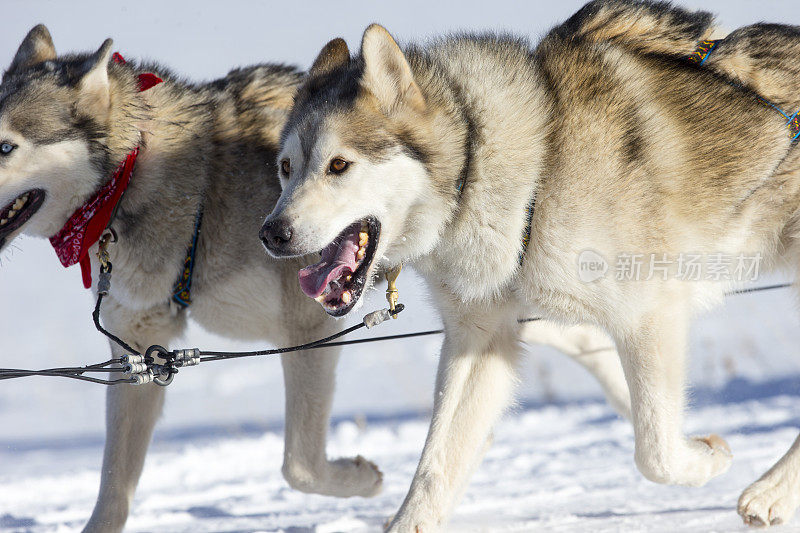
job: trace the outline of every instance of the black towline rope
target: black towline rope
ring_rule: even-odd
[[[439,329],[333,342],[337,339],[366,327],[366,322],[362,322],[325,338],[296,346],[256,351],[238,352],[196,351],[197,360],[196,364],[200,362],[282,354],[297,351],[403,339],[441,334],[445,331]],[[66,367],[38,370],[12,369],[0,368],[0,380],[35,376],[62,377],[106,385],[131,384],[139,382],[134,377],[118,379],[103,379],[82,375],[86,373],[114,373],[125,372],[122,368],[110,366],[125,364],[124,358],[114,358],[104,362],[80,367]],[[169,385],[181,365],[175,365],[175,354],[183,350],[171,352],[160,346],[155,345],[148,348],[143,357],[141,352],[104,328],[100,322],[100,309],[105,294],[99,293],[92,316],[95,326],[98,331],[131,354],[137,356],[142,356],[147,365],[148,370],[154,370],[157,377],[154,381],[160,385]],[[791,282],[732,290],[724,295],[729,296],[786,288],[791,287]],[[167,359],[166,365],[156,365],[152,353]],[[518,323],[527,323],[542,320],[542,317],[519,318]],[[396,317],[404,308],[403,304],[398,304],[392,317]]]

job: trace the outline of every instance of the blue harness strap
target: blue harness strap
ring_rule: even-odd
[[[192,239],[187,251],[182,270],[173,288],[173,292],[171,300],[183,309],[187,308],[191,303],[191,293],[192,279],[196,256],[197,247],[203,218],[203,208],[201,207],[196,218]]]
[[[688,57],[689,61],[697,64],[702,65],[720,41],[721,40],[704,40],[699,42],[694,52]]]
[[[764,105],[771,108],[776,111],[788,121],[784,124],[789,131],[790,136],[793,143],[797,142],[800,138],[800,110],[791,115],[773,103],[760,96],[755,93],[755,98]],[[699,42],[694,52],[688,56],[688,60],[698,66],[702,66],[708,58],[712,52],[723,39],[718,40],[704,40]],[[732,83],[735,87],[738,84]]]
[[[792,142],[795,143],[800,139],[800,110],[791,115],[781,109],[776,105],[760,96],[756,95],[757,100],[763,104],[773,109],[783,116],[787,121],[785,124],[789,131]],[[695,64],[699,67],[703,65],[711,54],[723,40],[703,40],[699,42],[696,48],[688,57],[688,61]],[[535,205],[535,195],[531,200],[526,209],[526,225],[523,236],[522,243],[522,248],[519,255],[519,264],[521,265],[524,259],[525,254],[530,241],[532,226],[532,221]],[[459,183],[459,192],[464,184]]]
[[[792,136],[792,141],[797,142],[800,137],[800,111],[794,113],[787,123],[787,127],[788,127]]]

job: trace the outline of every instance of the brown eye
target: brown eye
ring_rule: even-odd
[[[336,158],[331,161],[329,168],[329,172],[336,174],[341,174],[345,172],[349,167],[350,163],[340,158]]]
[[[290,172],[290,164],[289,160],[284,159],[286,160],[281,161],[281,171],[284,176],[288,176]]]

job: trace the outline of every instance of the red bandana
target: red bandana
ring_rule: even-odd
[[[114,172],[110,180],[81,207],[73,214],[59,232],[49,239],[64,267],[68,267],[80,262],[84,287],[90,289],[92,282],[89,249],[98,241],[109,224],[119,202],[129,183],[139,150],[138,145],[127,156]],[[139,74],[139,90],[144,91],[162,82],[162,79],[151,73]],[[120,54],[114,53],[113,60],[118,63],[126,63]]]

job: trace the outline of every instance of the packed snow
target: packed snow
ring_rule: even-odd
[[[689,434],[720,433],[733,448],[732,470],[701,488],[665,487],[645,480],[634,466],[632,429],[604,403],[598,386],[581,368],[555,351],[530,346],[520,373],[519,401],[497,426],[494,442],[452,518],[452,531],[653,532],[746,530],[734,510],[739,493],[788,449],[800,425],[800,360],[797,356],[798,317],[792,292],[781,290],[729,297],[725,305],[696,320],[692,333],[690,374],[692,406],[686,418]],[[331,457],[361,454],[377,463],[384,473],[384,492],[373,499],[334,499],[292,491],[279,474],[283,449],[283,386],[279,360],[271,358],[205,364],[181,372],[169,389],[167,405],[152,446],[128,524],[129,532],[282,531],[289,533],[378,531],[401,503],[415,469],[428,426],[439,336],[414,340],[358,345],[342,355],[328,451]],[[146,0],[132,3],[3,1],[0,65],[7,65],[26,31],[39,21],[49,25],[58,51],[95,49],[109,35],[125,56],[154,58],[195,79],[214,78],[236,65],[272,60],[308,65],[329,37],[342,35],[354,46],[367,23],[377,20],[406,40],[458,29],[504,29],[536,37],[579,7],[582,1],[517,3],[512,1],[476,2],[295,2],[291,3],[193,2],[190,7]],[[104,428],[104,390],[102,386],[42,378],[0,381],[0,532],[78,532],[91,512],[98,487]],[[22,238],[0,257],[0,342],[4,367],[38,368],[97,362],[107,358],[107,343],[91,328],[91,295],[82,289],[77,269],[63,270],[46,242]],[[374,330],[377,335],[429,329],[439,323],[414,272],[406,271],[399,280],[405,315]],[[794,2],[680,2],[718,11],[725,26],[732,27],[761,20],[797,22]],[[255,346],[222,339],[193,328],[181,345],[237,349]],[[367,310],[384,305],[377,293],[363,307]],[[760,286],[788,278],[777,274],[755,283]],[[775,531],[798,531],[800,519]]]

